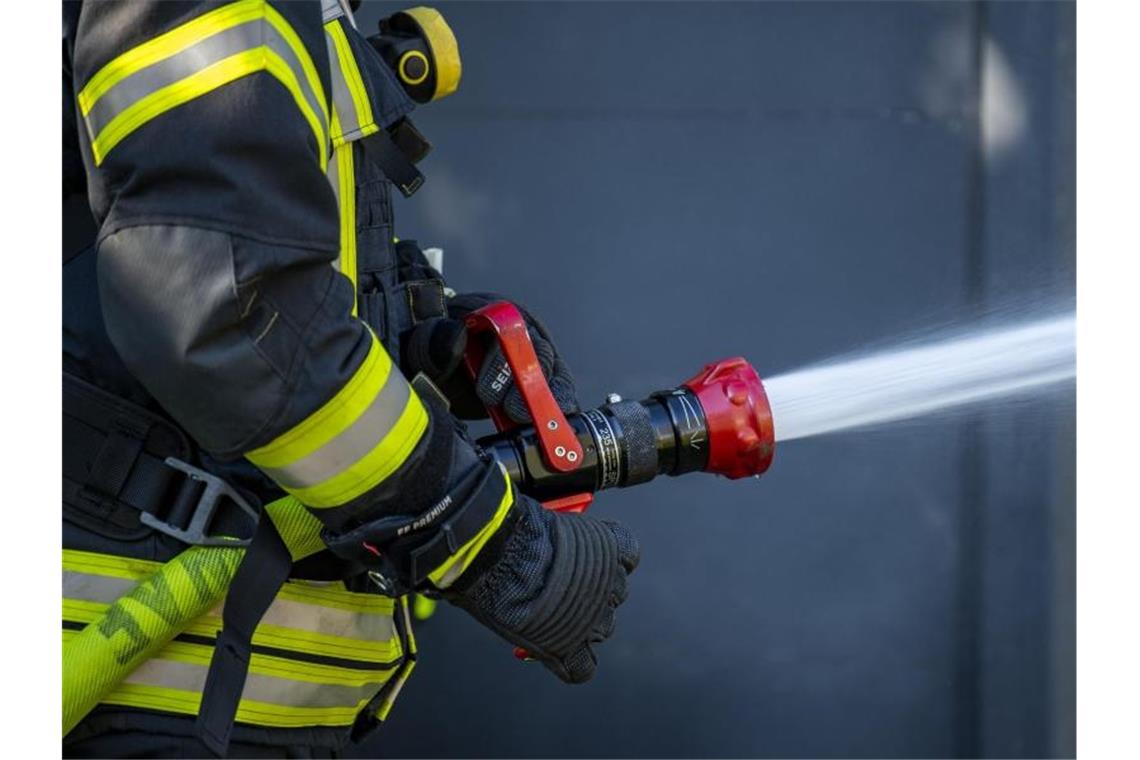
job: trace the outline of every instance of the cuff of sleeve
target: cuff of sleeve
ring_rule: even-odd
[[[428,427],[428,414],[422,402],[390,358],[374,334],[370,333],[371,341],[369,352],[351,379],[327,402],[304,420],[266,445],[246,453],[246,458],[304,504],[312,509],[324,509],[342,506],[370,491],[400,469],[412,454]]]

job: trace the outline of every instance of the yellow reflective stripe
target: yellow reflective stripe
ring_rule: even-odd
[[[354,669],[320,663],[301,662],[255,652],[251,656],[249,673],[312,683],[361,687],[370,684],[381,684],[387,680],[392,671]],[[213,645],[174,641],[166,646],[155,658],[204,666],[210,665],[214,649]]]
[[[359,712],[369,701],[367,697],[355,705],[342,707],[318,707],[308,708],[265,703],[244,699],[240,701],[235,720],[238,722],[274,728],[296,728],[316,725],[335,726],[351,725]],[[201,698],[201,693],[164,687],[130,683],[123,683],[101,703],[194,715],[198,714]]]
[[[316,95],[319,103],[326,108],[328,102],[317,70],[306,48],[300,38],[292,27],[277,10],[267,3],[263,2],[266,19],[284,39],[300,62],[309,86]],[[321,142],[322,152],[325,144]],[[328,118],[326,111],[325,116],[326,123]]]
[[[376,718],[382,721],[386,719],[401,691],[411,674],[416,664],[417,647],[413,630],[412,619],[409,609],[408,596],[403,596],[399,598],[400,606],[398,613],[402,615],[406,637],[406,655],[405,660],[386,687],[386,694],[374,711]]]
[[[393,427],[368,454],[345,469],[338,475],[315,486],[298,489],[286,489],[311,508],[325,508],[339,506],[367,492],[382,482],[402,465],[426,431],[428,423],[427,411],[413,391],[408,397],[403,411]]]
[[[386,380],[393,366],[392,361],[373,333],[369,352],[351,379],[323,406],[303,421],[265,446],[249,452],[244,456],[260,468],[281,468],[310,454],[329,442],[352,423],[369,405]]]
[[[349,278],[353,287],[353,298],[352,313],[354,317],[358,314],[357,293],[356,221],[355,215],[356,209],[354,162],[352,144],[346,144],[335,149],[335,158],[338,166],[337,173],[339,186],[338,195],[341,228],[340,233],[341,250],[340,257],[340,272]],[[334,109],[334,125],[339,125]]]
[[[329,583],[292,579],[284,584],[278,594],[280,598],[298,602],[336,608],[347,611],[386,615],[392,614],[396,607],[396,600],[381,595],[348,591],[340,581]],[[164,563],[68,549],[63,549],[63,570],[122,578],[138,581],[160,568]]]
[[[99,166],[111,150],[131,133],[163,113],[249,74],[265,70],[285,86],[315,135],[321,170],[327,167],[328,140],[326,126],[328,122],[327,101],[316,67],[296,32],[278,12],[263,0],[243,0],[208,13],[121,55],[102,68],[77,96],[91,139],[94,160]],[[212,54],[199,46],[213,45],[213,54],[258,40],[265,41],[204,66],[203,57]],[[271,46],[283,42],[299,64],[311,101],[296,71]],[[260,21],[269,26],[247,29],[245,36],[222,42],[222,33],[252,21]],[[111,105],[93,113],[101,97],[113,91],[120,96],[108,99]],[[124,82],[137,73],[141,78],[151,74],[152,92],[137,78]],[[159,88],[162,79],[170,80],[185,70],[187,75]],[[267,40],[270,27],[277,35]]]
[[[399,657],[401,650],[399,636],[393,631],[391,638],[385,641],[370,641],[346,638],[329,634],[283,627],[262,623],[257,627],[252,643],[276,648],[381,664],[390,662]]]
[[[322,508],[339,506],[375,487],[402,465],[421,438],[428,425],[427,412],[374,335],[370,332],[371,344],[369,353],[353,376],[332,399],[302,422],[267,445],[245,454],[251,462],[276,479],[281,486],[308,507]]]
[[[62,553],[63,570],[137,580],[147,576],[165,563],[70,549],[64,549]]]
[[[316,631],[261,622],[256,629],[252,643],[311,654],[335,656],[374,663],[389,663],[400,656],[402,646],[398,632],[392,622],[397,602],[384,596],[347,591],[341,583],[322,585],[300,580],[289,580],[280,591],[265,618],[270,619],[280,606],[277,602],[303,604],[314,608],[311,616],[302,616]],[[69,571],[136,580],[147,577],[164,564],[71,550],[64,550],[64,568]],[[105,602],[65,597],[62,601],[62,615],[65,620],[87,624],[100,618],[111,605]],[[213,638],[222,627],[221,604],[185,625],[182,632]],[[364,639],[340,634],[353,632],[370,634],[388,632],[383,639],[372,638]],[[351,613],[352,617],[321,615],[322,609]]]
[[[62,619],[69,621],[87,624],[97,619],[107,610],[110,605],[105,603],[64,598],[62,602]]]
[[[264,0],[242,0],[214,10],[150,40],[117,57],[98,71],[78,94],[77,99],[83,115],[87,115],[98,98],[128,76],[197,43],[205,38],[229,28],[262,17]]]
[[[386,682],[396,669],[383,670],[373,669],[357,669],[321,663],[302,662],[255,652],[251,656],[249,672],[257,674],[311,683],[357,687]],[[179,641],[171,641],[153,658],[204,666],[209,666],[215,645]],[[63,643],[80,633],[76,630],[63,629]]]
[[[395,611],[395,600],[381,595],[347,591],[339,581],[337,585],[317,586],[305,580],[288,581],[279,593],[280,598],[295,602],[355,612],[390,616]]]
[[[471,539],[459,548],[460,549],[437,568],[428,574],[428,578],[437,588],[445,588],[457,579],[475,559],[482,548],[502,524],[513,502],[513,495],[510,482],[505,472],[500,468],[505,486],[505,493],[492,519]]]
[[[375,711],[376,718],[382,721],[386,720],[400,693],[411,674],[416,664],[416,659],[407,659],[394,677],[395,681],[388,687],[388,692]]]
[[[384,664],[398,659],[401,654],[401,645],[398,634],[393,633],[392,637],[384,641],[368,641],[347,639],[331,635],[280,627],[261,623],[255,630],[253,644],[307,654],[338,657],[367,663]],[[110,604],[70,599],[64,599],[62,606],[62,618],[70,622],[88,624],[98,619],[106,612]],[[212,613],[204,615],[183,628],[182,633],[213,638],[222,627],[221,615]]]
[[[340,68],[356,111],[356,121],[361,129],[373,124],[373,116],[368,95],[364,85],[362,77],[349,43],[339,20],[334,20],[325,25],[326,30],[333,41],[337,59],[336,63]]]
[[[321,536],[322,524],[299,501],[292,497],[286,497],[275,501],[266,506],[265,510],[273,521],[278,532],[289,551],[293,560],[298,561],[327,548]]]
[[[328,148],[326,135],[320,121],[305,98],[300,88],[300,84],[293,71],[283,59],[267,47],[263,49],[266,59],[265,69],[276,77],[289,91],[313,132],[317,143],[319,154],[319,164],[321,171],[326,171],[328,159]]]
[[[163,113],[244,76],[264,70],[273,75],[288,89],[299,109],[314,133],[320,153],[320,166],[323,171],[327,164],[325,137],[320,121],[305,98],[295,74],[285,61],[267,47],[262,46],[239,53],[202,69],[180,81],[156,91],[136,102],[113,118],[91,142],[96,165],[101,164],[110,150],[135,130]]]

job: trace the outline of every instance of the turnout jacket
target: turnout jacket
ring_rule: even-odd
[[[287,517],[293,533],[303,523],[308,549],[293,560],[321,551],[320,527],[349,528],[365,519],[372,505],[447,490],[431,460],[447,449],[433,443],[431,414],[397,366],[401,333],[418,320],[445,313],[443,284],[413,245],[394,241],[387,156],[413,105],[389,69],[357,30],[347,5],[336,0],[203,2],[64,2],[64,193],[85,192],[97,229],[93,246],[65,263],[65,370],[103,389],[144,406],[186,434],[187,459],[251,487],[264,502],[287,493],[303,508]],[[415,653],[404,600],[375,595],[363,579],[331,580],[295,567],[253,635],[253,654],[238,710],[235,741],[337,748],[360,717],[384,717]],[[97,618],[115,598],[186,547],[108,509],[106,499],[88,502],[86,485],[64,505],[64,639]],[[216,608],[127,678],[68,739],[139,729],[155,735],[188,736],[198,709],[222,612]],[[504,478],[494,519],[432,571],[431,580],[445,586],[468,567],[512,504]]]

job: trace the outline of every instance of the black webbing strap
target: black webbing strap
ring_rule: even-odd
[[[410,197],[423,185],[424,177],[413,162],[395,142],[384,128],[360,141],[370,160],[378,166],[384,174],[400,191],[406,197]]]
[[[256,512],[247,499],[222,478],[189,464],[194,455],[188,439],[173,423],[65,372],[63,378],[63,497],[65,517],[95,532],[126,540],[138,538],[155,529],[190,544],[243,544],[252,533]]]
[[[203,690],[202,700],[196,724],[196,732],[208,748],[220,757],[226,754],[234,722],[249,668],[254,631],[288,577],[292,566],[291,555],[269,516],[263,512],[252,540],[228,590],[222,614],[223,627],[218,636]]]
[[[459,551],[461,547],[476,536],[493,519],[506,493],[506,482],[498,466],[493,465],[486,467],[479,482],[463,506],[443,523],[433,537],[419,545],[409,553],[407,564],[407,575],[413,588],[417,588],[426,581],[430,573]]]
[[[421,515],[382,518],[342,534],[323,533],[322,538],[333,553],[344,559],[370,568],[369,574],[385,595],[398,596],[422,585],[431,573],[453,555],[492,521],[506,494],[507,485],[502,471],[497,465],[483,464],[466,476],[457,488],[434,507]],[[458,503],[450,512],[443,506]]]
[[[73,518],[96,529],[103,525],[127,533],[140,531],[139,513],[148,513],[178,521],[180,513],[195,505],[196,484],[187,481],[186,474],[167,465],[166,458],[191,459],[192,453],[187,438],[170,423],[154,414],[65,372],[63,376],[62,458],[63,500]]]

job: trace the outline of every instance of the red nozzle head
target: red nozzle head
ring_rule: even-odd
[[[745,359],[737,357],[709,364],[683,385],[697,397],[705,414],[710,448],[706,471],[734,479],[763,474],[771,464],[775,446],[771,409],[759,375]]]

